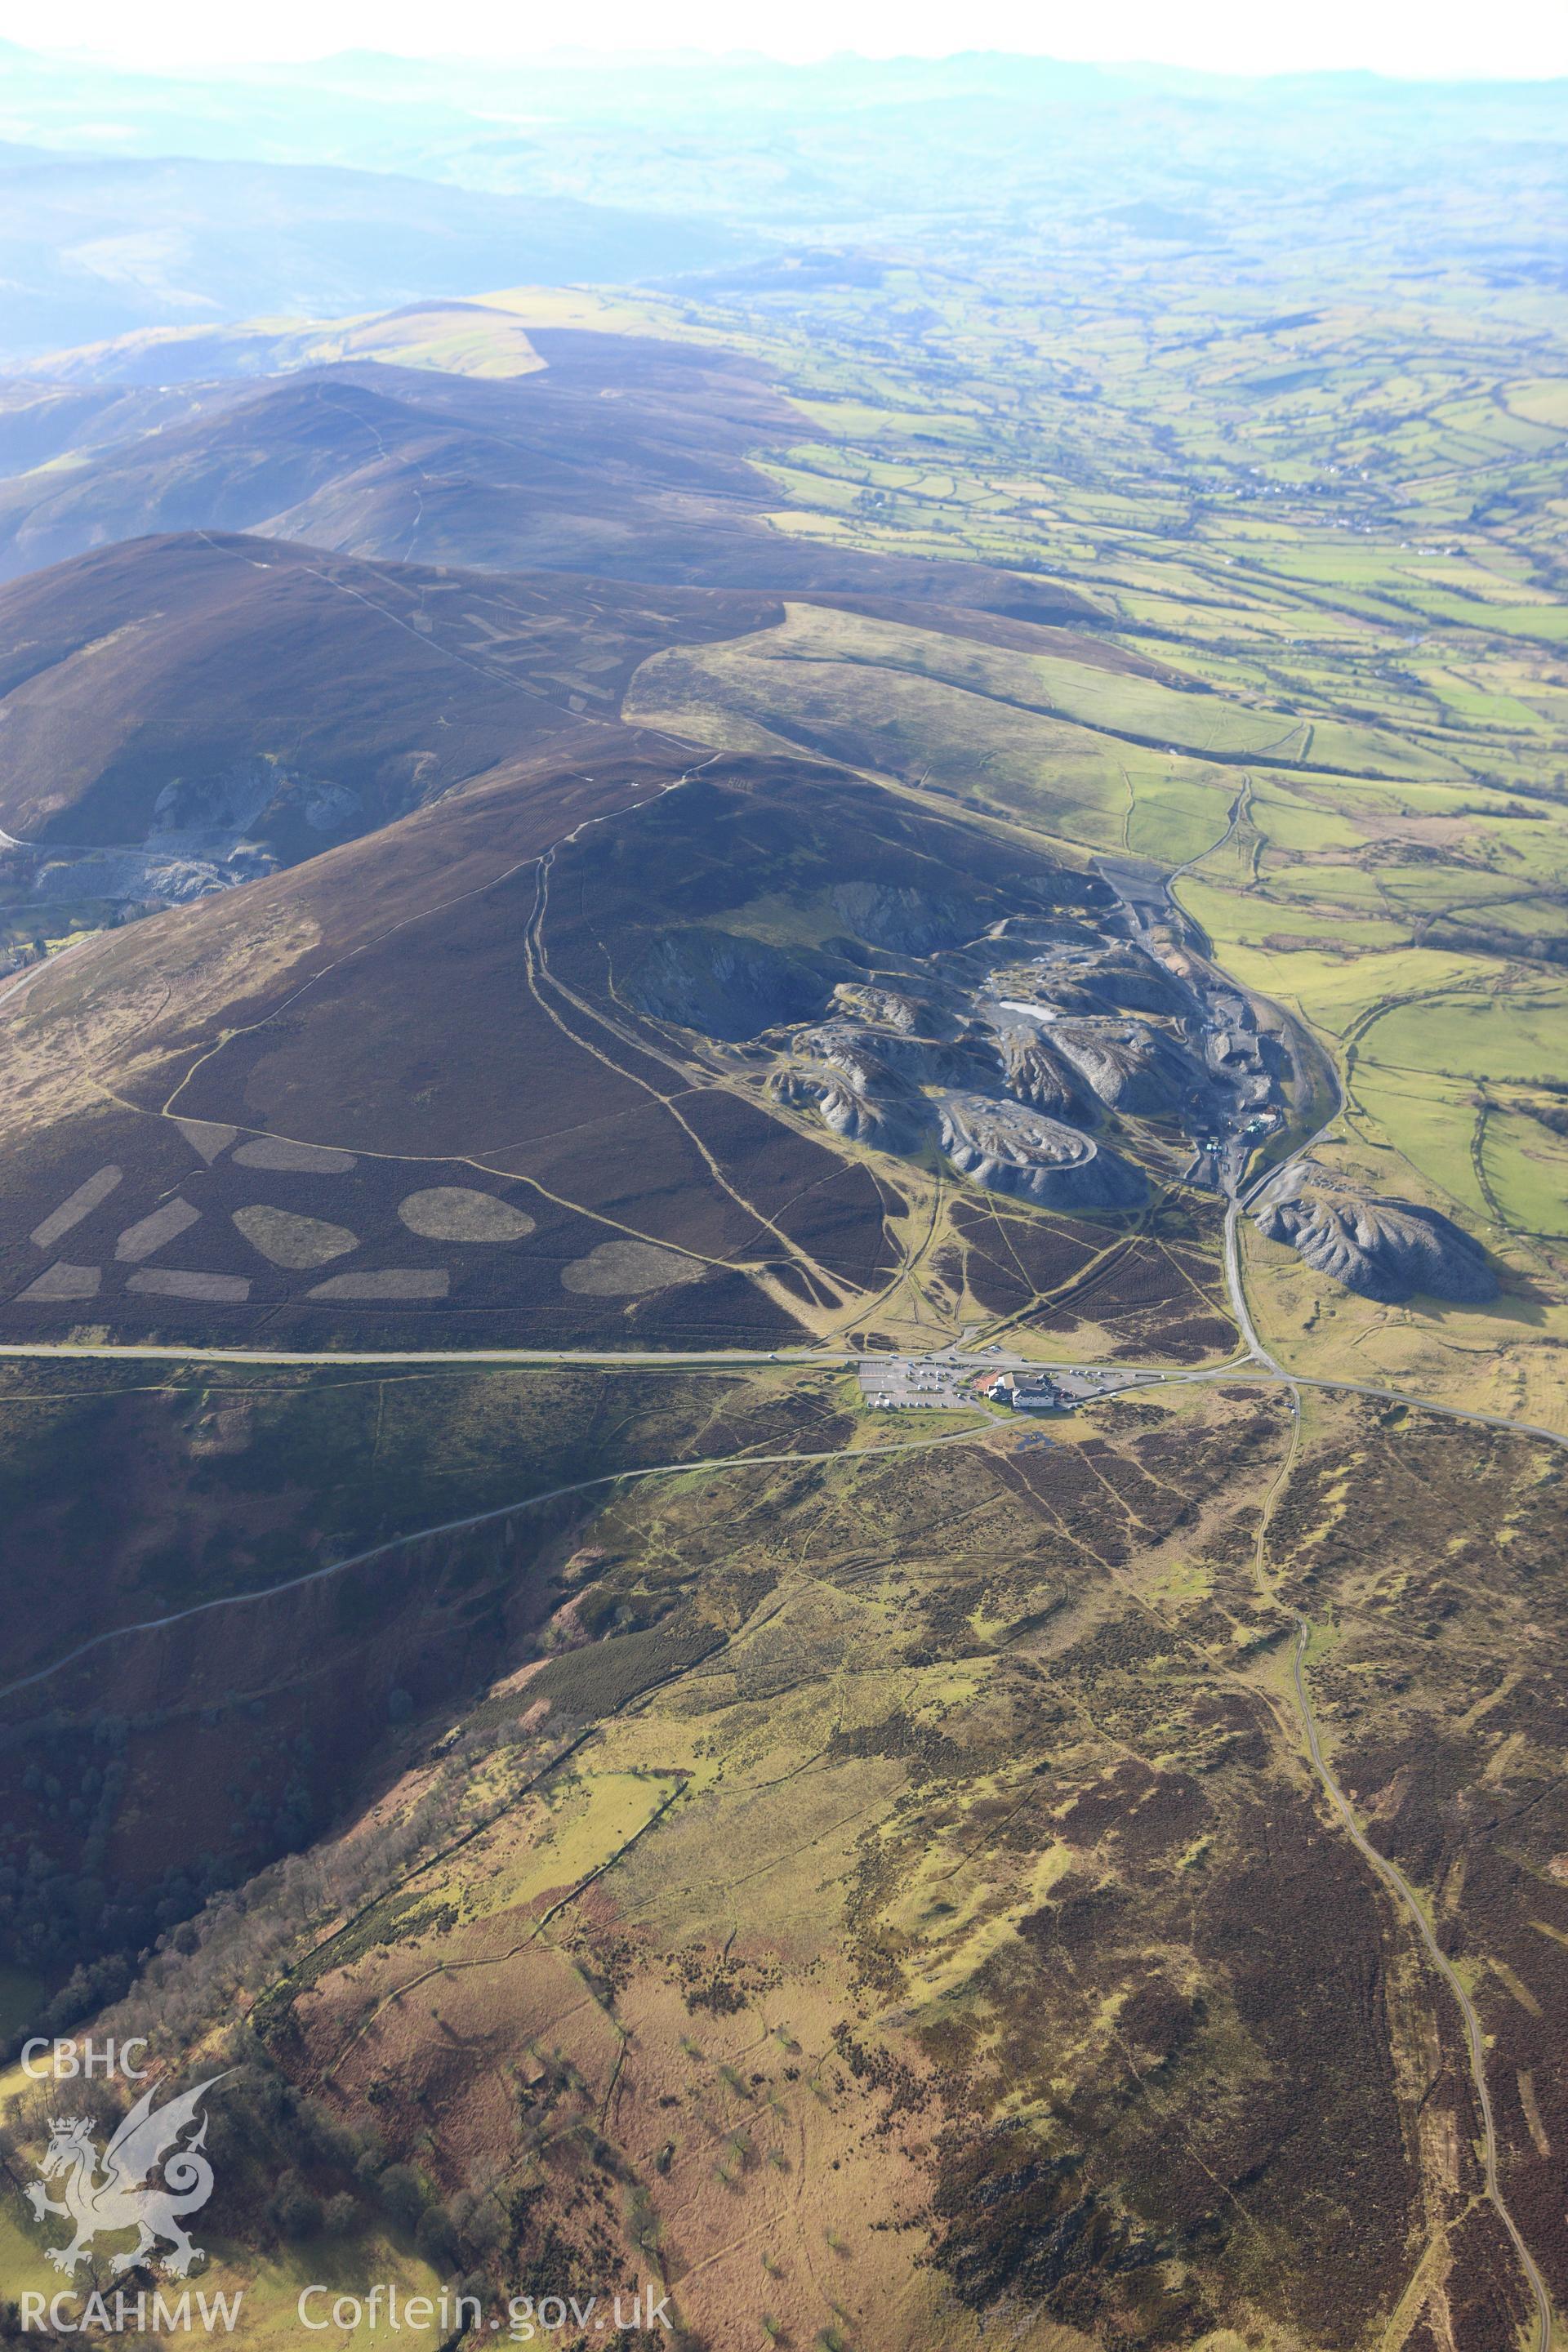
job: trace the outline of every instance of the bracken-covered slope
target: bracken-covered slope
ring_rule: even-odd
[[[418,1381],[231,1370],[148,1395],[143,1374],[15,1375],[0,1412],[33,1674],[0,1712],[36,1769],[9,1793],[18,1874],[0,1886],[6,1932],[46,1961],[76,1912],[100,1924],[80,1856],[114,1888],[89,1986],[119,1991],[113,1948],[339,1817],[341,1827],[172,1937],[106,2028],[155,2031],[202,2067],[241,2066],[216,2127],[215,2278],[269,2310],[300,2255],[279,2169],[351,2215],[309,2258],[342,2283],[416,2220],[421,2255],[502,2309],[507,2293],[608,2294],[654,2274],[687,2345],[828,2337],[892,2352],[1016,2340],[1031,2347],[1375,2347],[1408,2310],[1430,2312],[1433,2344],[1494,2352],[1526,2318],[1513,2252],[1479,2193],[1479,2117],[1460,2034],[1405,1921],[1315,1801],[1289,1695],[1296,1609],[1325,1623],[1307,1672],[1346,1781],[1395,1860],[1435,1889],[1438,1929],[1476,1984],[1510,2192],[1555,2275],[1565,2259],[1552,2150],[1567,2125],[1551,2039],[1568,1937],[1560,1694],[1498,1670],[1498,1636],[1555,1642],[1552,1475],[1528,1442],[1357,1403],[1315,1412],[1299,1452],[1284,1400],[1245,1385],[1160,1392],[1054,1430],[862,1437],[851,1384],[828,1371],[459,1370]],[[86,1612],[60,1612],[59,1564],[90,1538],[104,1566]],[[527,1502],[584,1480],[708,1458],[685,1476]],[[48,2277],[30,2242],[6,2271],[12,2293]],[[11,2115],[16,2159],[31,2149],[39,2095]],[[259,1599],[286,1555],[309,1580]],[[468,1510],[480,1525],[400,1541]]]

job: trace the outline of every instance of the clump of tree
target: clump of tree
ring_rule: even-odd
[[[285,1857],[236,1885],[220,1868],[194,1864],[139,1916],[142,1941],[78,1965],[46,2010],[12,2040],[13,2053],[28,2032],[66,2032],[88,2016],[100,2018],[100,2031],[152,2035],[154,2046],[177,2057],[214,2024],[242,2012],[286,1977],[301,1944],[330,1931],[447,1841],[462,1823],[477,1757],[502,1736],[459,1742],[444,1759],[421,1799],[397,1820],[357,1823],[342,1836]],[[18,1964],[50,1972],[37,1947],[15,1949]]]
[[[274,1795],[252,1797],[228,1852],[202,1853],[169,1868],[149,1886],[117,1884],[108,1869],[110,1843],[127,1783],[126,1745],[132,1730],[147,1728],[156,1718],[98,1717],[84,1740],[82,1725],[60,1715],[0,1734],[0,1748],[27,1739],[33,1750],[12,1785],[26,1820],[0,1821],[0,1959],[61,1986],[44,2013],[28,2021],[26,2030],[65,2031],[125,1991],[140,1964],[217,1894],[234,1887],[260,1864],[303,1847],[311,1832],[315,1811],[310,1784],[310,1744],[306,1735],[290,1744],[286,1779]]]

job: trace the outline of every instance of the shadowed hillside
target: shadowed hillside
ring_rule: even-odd
[[[78,465],[20,475],[0,486],[0,572],[30,570],[115,538],[170,530],[258,530],[359,555],[515,570],[542,566],[628,578],[798,592],[815,589],[946,599],[1048,623],[1093,614],[1089,601],[1058,585],[963,563],[907,561],[789,538],[769,525],[779,494],[748,459],[795,439],[802,418],[753,365],[707,349],[556,329],[530,333],[545,369],[501,381],[359,362],[285,377],[237,402],[224,394],[212,411],[90,450]]]
[[[764,596],[631,588],[542,577],[508,578],[354,561],[291,543],[199,532],[119,544],[0,590],[0,690],[7,718],[0,747],[0,829],[26,844],[159,848],[168,856],[241,841],[277,862],[292,863],[561,741],[591,743],[595,728],[615,728],[621,690],[640,661],[665,645],[756,629],[781,611]]]

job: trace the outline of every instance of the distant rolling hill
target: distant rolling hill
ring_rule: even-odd
[[[10,583],[0,589],[0,910],[10,943],[0,1133],[16,1181],[0,1231],[0,1315],[31,1332],[95,1316],[119,1331],[444,1332],[458,1339],[774,1345],[865,1312],[891,1274],[900,1190],[772,1087],[783,1034],[891,952],[899,968],[1016,909],[1076,916],[1112,901],[1078,863],[999,843],[951,810],[909,808],[831,759],[737,755],[626,716],[633,677],[657,657],[781,630],[786,599],[909,617],[961,642],[1103,659],[1055,625],[1100,616],[1057,583],[986,567],[844,551],[776,528],[777,487],[750,460],[797,438],[801,415],[753,362],[689,344],[531,325],[517,374],[499,378],[350,360],[247,383],[16,388],[1,415],[54,436],[58,454],[0,487]],[[34,941],[87,932],[67,961],[27,972]]]
[[[638,344],[633,356],[614,338],[593,337],[586,361],[501,384],[368,362],[286,374],[207,412],[151,431],[136,431],[72,464],[18,477],[0,489],[0,531],[8,542],[5,568],[15,573],[111,540],[164,529],[274,530],[359,553],[466,560],[464,548],[479,541],[485,561],[505,563],[521,534],[542,535],[563,506],[575,509],[578,533],[626,539],[625,498],[657,493],[719,498],[750,514],[764,508],[764,484],[742,462],[745,448],[778,440],[795,420],[752,372],[677,347]],[[613,408],[599,397],[609,387],[618,392]]]
[[[310,861],[110,934],[44,970],[5,1020],[0,1129],[12,1181],[0,1221],[0,1327],[58,1334],[89,1312],[125,1338],[159,1332],[332,1344],[344,1332],[546,1346],[777,1346],[868,1311],[898,1264],[889,1219],[907,1213],[900,1174],[783,1109],[768,1086],[774,1024],[826,1012],[836,989],[890,955],[900,970],[937,940],[962,940],[1020,905],[1071,918],[1113,902],[1097,879],[818,762],[699,754],[663,736],[600,729],[549,746]]]
[[[66,381],[51,377],[0,377],[0,480],[71,457],[80,457],[126,438],[205,414],[245,396],[249,388],[241,382],[195,383],[168,385]]]
[[[674,277],[729,261],[757,247],[717,225],[598,205],[571,197],[493,194],[381,173],[291,163],[209,162],[183,156],[109,160],[0,147],[0,279],[6,285],[0,359],[14,367],[54,348],[160,325],[187,326],[267,314],[331,315],[520,282],[618,284]]]
[[[0,589],[0,910],[21,925],[37,908],[103,934],[6,986],[0,1135],[13,1180],[0,1229],[0,1320],[29,1332],[79,1320],[84,1297],[119,1332],[292,1329],[325,1343],[345,1328],[540,1340],[774,1346],[864,1307],[890,1275],[889,1223],[903,1195],[820,1124],[786,1110],[771,1079],[781,1038],[890,954],[899,971],[1020,909],[1075,919],[1113,903],[1103,882],[940,809],[910,807],[833,761],[719,752],[625,716],[632,678],[654,656],[777,630],[783,602],[755,591],[370,561],[253,536],[195,532],[122,541]],[[919,608],[961,640],[1081,642],[927,599]],[[700,484],[734,462],[689,454]]]
[[[360,361],[284,375],[236,400],[231,383],[206,406],[97,446],[95,412],[85,416],[93,442],[0,485],[0,578],[16,576],[120,538],[174,530],[259,531],[357,555],[510,570],[548,568],[626,578],[793,593],[820,591],[930,598],[1045,623],[1086,618],[1093,608],[1072,589],[979,565],[873,555],[790,536],[769,522],[781,493],[747,458],[779,451],[799,437],[803,419],[753,363],[690,345],[560,328],[528,335],[544,367],[502,380]],[[26,405],[14,390],[13,435]]]

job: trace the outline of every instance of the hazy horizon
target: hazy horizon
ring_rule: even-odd
[[[1260,79],[1305,73],[1363,72],[1405,82],[1539,80],[1568,74],[1568,16],[1544,0],[1514,10],[1503,23],[1474,16],[1437,24],[1412,0],[1360,7],[1343,0],[1289,19],[1221,0],[1173,13],[1149,0],[1129,0],[1089,23],[1065,8],[1026,9],[1016,0],[988,0],[959,19],[931,3],[895,10],[883,0],[858,0],[847,8],[815,0],[792,14],[787,30],[761,12],[743,17],[717,0],[680,0],[662,10],[656,26],[625,0],[598,0],[580,12],[572,44],[532,37],[511,12],[489,6],[466,13],[473,36],[454,47],[447,25],[405,0],[373,6],[370,0],[285,0],[264,16],[221,21],[189,0],[167,0],[138,16],[133,52],[126,47],[123,13],[105,0],[72,0],[51,14],[47,40],[40,40],[36,8],[0,5],[0,40],[64,63],[149,72],[323,65],[348,54],[451,65],[546,63],[689,56],[708,60],[753,56],[785,64],[826,64],[840,58],[890,64],[991,54],[1111,67],[1172,68]]]

